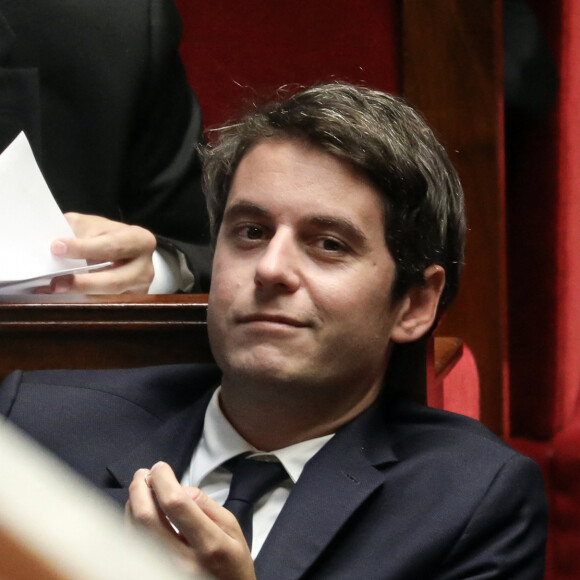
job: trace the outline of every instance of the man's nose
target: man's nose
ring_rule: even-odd
[[[270,240],[256,267],[255,282],[258,287],[278,287],[292,293],[297,290],[300,284],[299,267],[300,252],[293,235],[291,231],[282,229],[277,231]]]

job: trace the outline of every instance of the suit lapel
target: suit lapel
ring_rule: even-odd
[[[257,577],[295,580],[303,576],[349,519],[372,492],[384,482],[385,474],[375,467],[397,461],[390,444],[385,422],[381,417],[381,410],[375,406],[337,432],[335,436],[306,466],[255,561]]]
[[[128,500],[128,487],[136,470],[144,467],[148,468],[161,460],[167,462],[173,469],[178,479],[182,477],[202,433],[205,410],[215,389],[211,389],[197,401],[183,410],[167,421],[128,455],[118,459],[109,465],[107,469],[122,489],[111,488],[105,491],[120,503]]]

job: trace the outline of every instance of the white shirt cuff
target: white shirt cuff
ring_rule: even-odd
[[[189,292],[193,286],[194,278],[192,272],[188,269],[185,257],[181,252],[175,249],[175,253],[167,249],[158,247],[154,252],[152,257],[155,274],[148,291],[149,294],[170,294],[178,291]]]

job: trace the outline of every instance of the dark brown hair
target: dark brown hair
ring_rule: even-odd
[[[444,149],[420,115],[401,99],[379,91],[338,82],[311,87],[277,101],[255,107],[240,120],[216,131],[217,139],[202,151],[204,163],[204,188],[210,214],[212,237],[215,242],[223,216],[231,184],[241,159],[257,143],[270,139],[301,139],[350,164],[374,185],[384,200],[386,242],[396,264],[396,276],[393,288],[393,299],[400,298],[411,286],[423,284],[425,269],[434,264],[440,264],[446,271],[446,283],[440,302],[440,311],[446,308],[456,294],[464,256],[465,219],[463,193],[457,174]]]

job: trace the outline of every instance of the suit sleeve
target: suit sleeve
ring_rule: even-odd
[[[486,580],[540,580],[544,579],[545,547],[547,532],[547,505],[541,472],[536,464],[528,458],[515,455],[499,472],[471,518],[460,539],[446,559],[442,572],[437,578],[448,580],[465,580],[469,579]]]
[[[9,416],[11,410],[18,393],[22,377],[22,371],[16,371],[9,374],[0,386],[0,414],[4,416]]]
[[[202,140],[202,124],[200,107],[196,97],[189,85],[179,53],[179,45],[182,29],[179,14],[172,0],[150,0],[149,27],[149,69],[136,114],[135,129],[128,157],[128,167],[122,205],[124,221],[141,225],[156,234],[160,246],[169,249],[178,249],[183,253],[196,280],[194,292],[207,291],[211,265],[209,242],[209,221],[205,201],[201,187],[201,166],[196,148]]]

